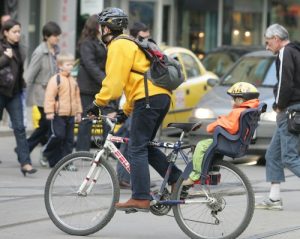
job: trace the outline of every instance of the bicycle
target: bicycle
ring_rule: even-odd
[[[152,198],[150,210],[154,215],[160,216],[167,215],[172,208],[176,222],[185,234],[192,238],[200,239],[205,238],[236,238],[246,229],[252,218],[254,210],[254,194],[249,180],[241,170],[231,163],[218,159],[212,163],[207,174],[201,176],[202,180],[191,186],[182,185],[191,170],[191,164],[188,155],[194,146],[182,143],[185,134],[200,127],[202,123],[192,124],[188,123],[180,124],[173,123],[169,126],[181,129],[180,137],[175,143],[151,141],[148,146],[164,148],[172,151],[168,155],[169,167],[160,187],[156,192],[152,192]],[[45,204],[49,217],[58,228],[69,234],[82,236],[92,234],[100,230],[109,223],[116,211],[114,205],[119,201],[120,190],[116,174],[107,157],[112,156],[121,162],[128,172],[130,172],[130,165],[117,148],[114,143],[128,143],[128,139],[112,135],[116,124],[115,120],[101,115],[102,120],[105,120],[111,129],[104,144],[102,149],[98,150],[95,154],[87,152],[77,152],[66,156],[53,168],[47,180],[45,188]],[[167,181],[170,174],[170,170],[178,158],[182,158],[187,165],[181,176],[177,181],[172,192],[168,189]],[[71,163],[76,167],[77,172],[66,170]],[[188,148],[188,152],[183,151]]]

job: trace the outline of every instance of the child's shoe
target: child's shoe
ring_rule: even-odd
[[[191,178],[187,178],[189,179],[184,180],[182,184],[184,186],[193,185],[195,183]]]

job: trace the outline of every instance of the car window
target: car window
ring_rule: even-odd
[[[276,69],[275,62],[274,60],[268,71],[265,77],[263,84],[265,86],[273,86],[275,85],[277,81],[276,76]]]
[[[222,76],[229,68],[234,63],[236,59],[233,59],[233,55],[232,55],[228,53],[214,53],[209,55],[208,55],[204,58],[203,63],[206,69],[213,72],[219,76]]]
[[[190,78],[196,77],[200,75],[200,70],[196,60],[190,55],[185,53],[181,53],[181,56],[184,66],[186,72],[187,80]]]
[[[239,61],[235,66],[224,78],[223,85],[231,85],[237,82],[241,81],[250,83],[256,86],[265,86],[274,85],[275,81],[271,79],[272,69],[272,65],[274,61],[274,57],[246,57]],[[275,72],[273,72],[274,76],[275,79]],[[268,79],[265,78],[268,77]]]

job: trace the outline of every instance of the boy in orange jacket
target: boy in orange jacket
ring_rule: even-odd
[[[234,103],[232,111],[227,115],[222,115],[218,117],[218,119],[207,126],[207,133],[213,133],[216,127],[219,126],[223,127],[227,132],[234,135],[238,132],[239,128],[239,122],[241,113],[248,108],[257,108],[259,104],[259,100],[258,99],[259,93],[255,86],[249,83],[243,82],[238,82],[233,85],[227,92],[233,99]],[[193,170],[189,176],[189,178],[183,182],[183,185],[191,185],[200,178],[203,158],[205,153],[210,145],[211,145],[213,140],[212,138],[199,141],[197,145],[192,159],[193,161]]]
[[[43,154],[48,160],[50,167],[54,167],[59,160],[72,152],[74,140],[74,122],[80,122],[82,110],[79,88],[77,82],[70,74],[74,64],[74,57],[70,54],[62,54],[58,56],[57,61],[60,72],[52,77],[50,79],[46,88],[44,104],[44,109],[47,119],[51,121],[51,135],[43,150]],[[74,166],[70,166],[70,170],[76,170]]]

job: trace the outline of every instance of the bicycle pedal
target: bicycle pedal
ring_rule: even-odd
[[[125,212],[127,214],[139,212],[134,208],[130,208],[132,209],[126,209]]]

